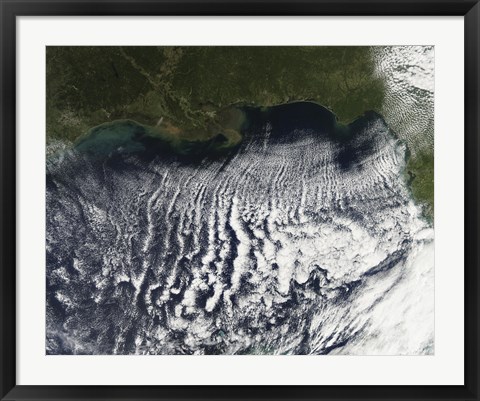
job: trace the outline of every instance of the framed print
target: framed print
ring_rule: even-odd
[[[2,1],[2,171],[2,223],[1,228],[2,320],[1,396],[3,400],[92,399],[433,399],[478,400],[478,214],[479,2],[216,2]]]

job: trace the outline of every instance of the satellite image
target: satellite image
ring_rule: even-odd
[[[46,48],[46,355],[434,355],[434,46],[275,46],[123,47],[51,46]]]

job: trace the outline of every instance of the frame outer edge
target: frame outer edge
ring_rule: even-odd
[[[479,326],[479,300],[478,293],[480,286],[478,271],[479,267],[479,256],[480,248],[478,243],[479,217],[478,213],[480,164],[480,120],[479,116],[480,108],[480,3],[477,2],[465,16],[465,148],[465,354],[465,387],[474,399],[479,400],[478,370],[479,352],[478,342]]]
[[[376,16],[435,15],[439,16],[464,15],[476,4],[477,0],[296,0],[145,0],[72,0],[0,0],[11,4],[15,3],[16,15],[55,16],[91,16],[120,15],[125,16],[132,15],[136,16],[157,15],[172,16],[176,15],[201,16],[228,16],[232,15],[241,16],[251,15],[296,16],[322,15],[327,16],[341,15],[360,16]]]
[[[0,56],[1,64],[0,85],[1,89],[0,132],[0,209],[0,259],[1,267],[0,278],[2,284],[0,330],[1,349],[0,376],[0,398],[15,399],[19,396],[25,399],[49,399],[47,387],[40,390],[36,397],[22,393],[26,386],[16,386],[16,337],[15,308],[16,286],[15,267],[16,238],[15,135],[16,90],[15,70],[16,66],[16,11],[32,5],[33,12],[21,12],[22,15],[32,15],[49,14],[39,12],[40,5],[47,2],[38,1],[13,3],[0,0],[0,12],[2,24]],[[479,219],[478,212],[479,188],[478,183],[480,167],[479,158],[480,151],[478,137],[480,131],[479,120],[479,67],[480,49],[479,45],[480,25],[480,5],[478,1],[465,16],[465,146],[465,208],[466,216],[465,237],[466,243],[465,343],[471,347],[465,351],[465,389],[468,393],[457,391],[457,396],[467,399],[478,399],[478,331],[479,327],[478,312],[479,308],[477,292],[480,288],[478,280],[478,228]],[[67,7],[67,1],[54,2],[54,9]],[[69,13],[56,12],[55,15],[68,15]],[[50,395],[55,392],[51,386],[46,386],[51,388]],[[180,0],[178,4],[186,3]],[[388,7],[388,1],[383,4]],[[83,397],[74,399],[87,399]]]
[[[15,126],[16,100],[15,59],[16,31],[14,5],[1,1],[0,10],[2,24],[1,33],[1,51],[0,55],[1,63],[1,105],[0,118],[1,122],[0,169],[0,207],[1,211],[0,222],[1,293],[1,315],[0,322],[1,360],[0,369],[2,373],[0,377],[0,397],[4,397],[6,393],[16,385],[16,267],[15,259],[16,253],[16,196],[15,173]]]

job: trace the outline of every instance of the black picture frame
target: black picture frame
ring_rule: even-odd
[[[422,399],[479,400],[478,376],[479,345],[478,270],[478,213],[479,147],[478,136],[480,132],[479,71],[480,5],[477,0],[323,0],[277,1],[155,0],[128,1],[118,0],[85,1],[45,0],[22,0],[16,1],[0,0],[1,24],[1,162],[0,166],[1,190],[0,256],[1,260],[1,344],[0,395],[2,400],[218,400],[318,400],[389,399],[404,400]],[[44,16],[136,15],[183,15],[206,16],[247,15],[327,15],[378,16],[397,15],[406,16],[419,15],[464,16],[465,28],[465,245],[465,346],[464,365],[465,378],[463,386],[252,386],[32,386],[16,385],[16,167],[16,16]]]

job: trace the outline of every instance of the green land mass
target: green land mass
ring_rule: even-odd
[[[47,143],[57,141],[78,142],[85,133],[94,126],[121,119],[131,119],[155,128],[155,134],[173,143],[211,140],[220,131],[224,133],[229,147],[241,141],[242,113],[238,111],[237,106],[268,107],[295,101],[314,101],[331,110],[337,117],[340,124],[347,124],[371,110],[381,113],[386,84],[376,72],[370,47],[215,47],[70,47],[47,47],[47,128]],[[410,173],[410,185],[414,198],[423,205],[426,217],[433,218],[433,149],[409,159],[407,169]]]

